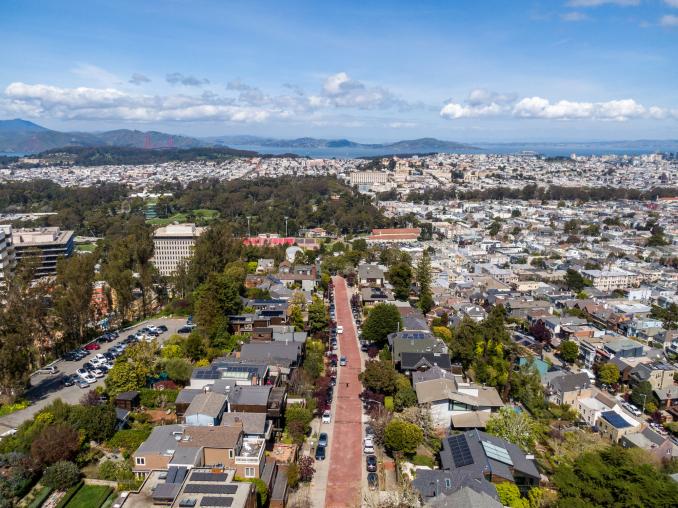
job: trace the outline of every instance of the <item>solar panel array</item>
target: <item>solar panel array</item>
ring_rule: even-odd
[[[187,468],[182,466],[179,467],[175,466],[170,466],[168,470],[167,476],[165,482],[166,483],[178,484],[182,483],[187,473]]]
[[[448,437],[448,441],[455,467],[460,467],[468,465],[474,462],[466,437],[462,434],[459,435]]]
[[[220,497],[206,496],[201,499],[200,504],[201,507],[230,507],[233,502],[233,497]]]
[[[197,482],[226,482],[229,476],[225,473],[219,473],[197,472],[193,472],[190,477],[190,481]]]
[[[184,489],[184,493],[191,494],[213,494],[232,495],[237,492],[237,485],[229,484],[192,483],[188,483]]]
[[[514,465],[508,452],[505,448],[495,445],[487,441],[481,441],[484,450],[487,457],[498,461],[510,466]]]
[[[608,411],[603,413],[602,412],[602,417],[612,425],[616,428],[620,429],[630,427],[630,423],[626,420],[620,415],[614,411]]]

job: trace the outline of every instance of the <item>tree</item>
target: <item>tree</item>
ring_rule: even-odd
[[[309,425],[313,418],[313,412],[308,408],[297,405],[293,405],[288,407],[285,414],[285,427],[286,431],[294,441],[295,443],[299,444],[303,443],[305,436],[310,429]]]
[[[530,508],[528,501],[522,498],[519,489],[514,483],[508,482],[503,482],[496,485],[496,490],[502,505],[512,508]]]
[[[620,377],[620,372],[618,367],[613,363],[606,363],[599,368],[597,373],[599,380],[602,384],[611,385],[617,383]]]
[[[431,289],[432,274],[431,273],[431,264],[430,257],[427,250],[425,250],[422,255],[417,266],[416,272],[417,280],[419,287],[419,298],[418,305],[424,314],[426,314],[430,311],[434,304]]]
[[[635,405],[640,408],[644,407],[647,408],[648,403],[652,402],[656,406],[656,402],[654,399],[653,388],[650,382],[646,381],[642,381],[635,386],[632,391],[630,397],[631,402]]]
[[[81,474],[79,469],[73,462],[65,461],[60,461],[50,466],[46,469],[41,481],[42,484],[55,490],[65,490],[74,485],[79,481]]]
[[[110,481],[123,482],[133,480],[134,474],[132,470],[126,462],[122,461],[105,460],[99,465],[98,474],[99,479]]]
[[[111,405],[104,404],[100,404],[95,406],[86,406],[78,405],[72,406],[67,419],[68,423],[80,431],[84,439],[88,441],[92,440],[101,443],[112,437],[116,430],[117,422],[115,410]]]
[[[387,448],[396,452],[402,452],[408,454],[412,454],[416,452],[417,448],[423,441],[424,436],[421,428],[416,425],[396,418],[390,421],[386,427],[384,433],[384,443]]]
[[[91,300],[93,291],[94,275],[94,268],[97,260],[95,255],[86,254],[73,256],[59,260],[57,264],[57,271],[55,289],[53,294],[54,312],[57,319],[59,328],[63,333],[68,346],[81,343],[86,336],[86,328],[92,317]]]
[[[65,424],[57,424],[55,425],[49,425],[42,430],[33,441],[31,445],[31,458],[42,467],[44,467],[61,461],[73,459],[80,448],[80,439],[78,433],[72,426]]]
[[[497,217],[496,216],[488,229],[488,233],[489,233],[491,237],[495,237],[500,231],[502,226],[502,224],[501,220]]]
[[[560,355],[563,360],[569,363],[573,363],[577,359],[579,355],[579,347],[575,342],[570,340],[566,340],[561,343],[560,348]]]
[[[193,331],[181,344],[183,356],[192,360],[193,361],[197,361],[205,357],[207,350],[207,345],[205,340],[201,333],[197,331]]]
[[[402,328],[402,321],[396,305],[380,303],[373,307],[363,325],[362,330],[363,338],[369,342],[375,343],[380,347],[385,344],[388,334],[395,332]]]
[[[297,305],[290,305],[288,308],[288,312],[290,323],[295,329],[295,331],[303,331],[304,327],[304,321],[301,307]]]
[[[121,361],[117,361],[109,372],[105,381],[107,392],[113,397],[123,392],[137,390],[146,385],[146,378],[148,371],[146,367],[135,362]]]
[[[359,374],[359,378],[365,389],[387,395],[391,395],[396,391],[397,385],[397,372],[391,363],[380,361],[371,360],[366,362],[364,371]]]
[[[408,262],[402,261],[391,266],[388,271],[388,279],[394,289],[394,295],[397,300],[405,300],[409,297],[411,284],[412,284],[412,267]]]
[[[169,379],[178,383],[184,384],[189,381],[193,370],[193,366],[188,361],[177,358],[172,358],[167,361],[164,368]]]
[[[316,295],[314,295],[308,309],[308,325],[310,333],[317,333],[326,330],[328,323],[328,314],[323,300]]]
[[[198,287],[194,293],[194,318],[196,322],[207,335],[213,335],[227,324],[227,316],[237,314],[242,308],[242,302],[240,296],[246,269],[234,265],[228,267],[228,272],[222,273],[212,273],[208,275],[207,280]]]
[[[414,406],[417,404],[417,396],[415,390],[411,387],[408,386],[407,388],[399,389],[396,393],[394,397],[394,406],[396,411],[401,411],[406,408]]]
[[[579,292],[592,284],[586,279],[577,271],[573,269],[568,268],[565,275],[564,282],[569,289],[576,292]]]
[[[678,484],[651,464],[645,453],[639,450],[630,450],[614,445],[604,449],[579,455],[572,464],[562,464],[551,478],[559,493],[556,506],[560,508],[612,506],[643,507],[663,507],[674,506],[678,495]]]
[[[300,480],[303,482],[310,482],[315,474],[314,464],[314,460],[311,456],[303,455],[298,461],[298,468]]]
[[[321,340],[311,340],[306,341],[306,352],[303,365],[303,370],[308,373],[312,380],[316,380],[322,373],[324,369],[324,353],[325,349]]]
[[[540,432],[537,422],[524,412],[516,412],[512,407],[503,407],[487,421],[486,432],[506,440],[521,447],[524,451],[529,451],[533,450],[538,436]]]

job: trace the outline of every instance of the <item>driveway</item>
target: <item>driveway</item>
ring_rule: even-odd
[[[113,342],[101,344],[101,349],[92,352],[88,356],[77,362],[60,360],[53,364],[58,367],[59,372],[53,375],[43,374],[35,374],[30,378],[31,387],[23,397],[32,402],[29,407],[0,418],[0,434],[13,428],[17,428],[21,423],[34,417],[36,413],[56,400],[60,399],[67,403],[76,404],[86,391],[76,386],[64,387],[61,382],[63,375],[68,374],[73,374],[94,354],[103,353],[129,335],[146,326],[163,324],[168,327],[168,331],[160,335],[158,339],[161,343],[174,333],[186,323],[186,319],[158,318],[141,323],[124,331],[119,332],[121,336]],[[105,378],[101,378],[91,387],[95,388],[103,383]]]
[[[335,292],[335,306],[338,325],[343,327],[343,332],[338,338],[340,354],[348,359],[347,366],[338,367],[337,387],[335,396],[336,402],[333,415],[332,439],[330,443],[329,472],[325,502],[327,508],[360,506],[362,499],[361,483],[363,467],[362,446],[363,431],[362,424],[362,406],[359,396],[362,390],[358,376],[362,368],[362,361],[351,310],[346,282],[342,277],[333,277]]]

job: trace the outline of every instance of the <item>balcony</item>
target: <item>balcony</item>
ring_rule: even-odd
[[[258,438],[245,438],[238,455],[235,458],[235,463],[241,465],[257,465],[261,463],[265,448],[265,440]]]

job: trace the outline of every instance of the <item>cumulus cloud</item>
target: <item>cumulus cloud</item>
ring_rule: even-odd
[[[640,4],[640,0],[570,0],[565,4],[571,7],[596,7],[604,5],[631,6],[636,6]]]
[[[455,119],[489,117],[507,117],[558,120],[589,120],[624,121],[641,118],[663,119],[670,118],[678,118],[678,110],[673,110],[656,106],[647,107],[631,99],[614,100],[602,102],[588,102],[564,100],[552,102],[548,99],[536,96],[523,98],[518,100],[506,94],[498,94],[481,89],[472,91],[467,100],[462,103],[451,101],[444,105],[440,112],[440,116],[447,119]]]
[[[669,6],[671,7],[678,8],[678,0],[664,0],[664,3]]]
[[[205,78],[198,78],[194,76],[190,75],[185,75],[178,72],[166,74],[166,81],[171,84],[174,85],[180,84],[186,86],[193,86],[197,87],[209,84],[209,80]]]
[[[413,106],[383,87],[375,86],[368,86],[362,82],[351,78],[346,72],[339,72],[326,78],[320,95],[309,97],[312,107],[326,107],[331,106],[341,108],[374,109],[386,109],[396,107],[402,109],[407,109]]]
[[[152,80],[151,79],[144,75],[140,73],[133,73],[131,77],[128,82],[135,85],[139,85],[150,82]]]
[[[35,117],[49,117],[63,119],[102,120],[120,120],[141,122],[160,121],[193,121],[216,120],[239,122],[261,122],[274,117],[286,117],[289,113],[281,109],[271,108],[258,108],[236,102],[232,99],[207,92],[199,96],[177,95],[162,96],[142,95],[135,95],[112,88],[101,89],[84,87],[64,88],[39,84],[34,85],[16,82],[7,86],[5,90],[5,109]]]
[[[664,27],[670,27],[668,28],[678,27],[678,16],[674,15],[664,15],[660,20],[660,25]]]

